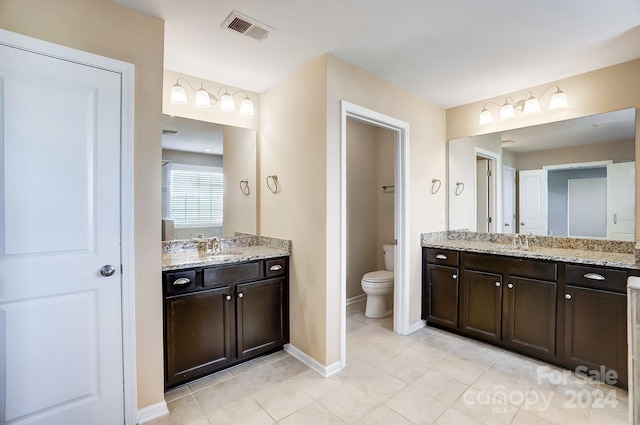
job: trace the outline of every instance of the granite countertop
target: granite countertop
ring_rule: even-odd
[[[291,256],[291,241],[257,236],[252,237],[228,238],[220,238],[222,252],[212,255],[203,255],[198,253],[197,243],[190,240],[163,242],[162,271],[217,265],[230,264],[286,256]]]
[[[543,241],[540,237],[531,238],[531,244],[528,249],[514,246],[511,240],[512,236],[506,238],[482,237],[487,234],[472,232],[440,232],[435,233],[422,235],[422,246],[431,248],[444,249],[493,254],[514,257],[575,263],[633,269],[640,269],[640,265],[636,264],[636,256],[626,244],[633,247],[634,243],[613,243],[606,241],[601,242],[596,240],[590,245],[584,239],[573,245],[569,239],[559,238],[552,239],[563,239],[556,245],[546,237]],[[535,241],[540,241],[543,246],[536,246]]]

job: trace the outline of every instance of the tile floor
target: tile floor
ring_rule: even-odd
[[[147,424],[152,425],[220,425],[224,424],[281,425],[351,424],[364,425],[482,425],[569,425],[574,424],[605,425],[627,425],[628,401],[626,392],[607,385],[585,380],[558,368],[481,343],[431,328],[424,328],[408,336],[401,336],[392,332],[392,318],[370,319],[364,316],[364,303],[359,303],[348,306],[347,367],[335,376],[325,379],[283,351],[266,356],[166,392],[170,414]]]

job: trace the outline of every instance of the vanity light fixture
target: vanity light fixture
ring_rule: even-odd
[[[500,107],[499,116],[500,120],[510,119],[515,117],[517,111],[521,111],[526,115],[540,113],[540,104],[538,98],[534,97],[531,91],[529,91],[526,98],[516,101],[511,97],[507,97],[502,105],[492,101],[485,103],[479,117],[479,124],[484,125],[494,121],[492,113],[487,109],[487,105],[492,104]],[[546,88],[539,97],[543,97],[549,89],[554,88],[556,89],[549,102],[549,109],[568,108],[568,100],[566,94],[556,85],[551,85]]]
[[[255,115],[254,104],[246,92],[240,90],[230,94],[227,88],[221,86],[216,95],[208,92],[204,83],[201,83],[200,89],[196,90],[185,78],[178,78],[176,82],[173,86],[170,93],[170,103],[176,105],[184,105],[188,103],[188,99],[187,94],[184,88],[180,83],[181,80],[186,83],[195,94],[194,105],[197,108],[211,108],[214,103],[220,102],[220,110],[224,112],[234,111],[236,107],[233,97],[238,94],[244,94],[244,98],[241,102],[239,111],[241,115]]]

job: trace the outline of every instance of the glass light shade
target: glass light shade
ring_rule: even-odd
[[[479,116],[479,125],[483,125],[485,124],[492,123],[493,121],[493,117],[490,111],[485,108],[481,112]]]
[[[170,104],[183,105],[188,103],[188,100],[186,92],[182,86],[177,82],[172,88],[170,94]]]
[[[220,102],[220,110],[226,112],[235,110],[235,104],[233,100],[232,96],[227,93],[226,93],[221,97]]]
[[[505,104],[501,107],[500,111],[500,115],[499,115],[501,120],[507,119],[516,117],[515,116],[515,111],[514,106],[510,104],[505,102]]]
[[[539,113],[540,111],[540,105],[538,100],[534,97],[530,97],[525,101],[524,106],[524,111],[523,109],[524,114],[530,114]]]
[[[568,101],[567,97],[565,93],[559,89],[558,90],[558,91],[552,96],[550,101],[549,108],[552,109],[564,108],[568,107]]]
[[[204,88],[200,88],[196,93],[195,95],[195,99],[194,106],[197,108],[209,108],[212,106],[211,101],[210,95],[209,94]]]
[[[243,115],[253,115],[255,114],[254,107],[253,103],[249,97],[245,97],[242,101],[240,105],[240,114]]]

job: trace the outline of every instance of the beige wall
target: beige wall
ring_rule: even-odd
[[[160,205],[161,117],[162,73],[164,30],[163,21],[139,13],[107,0],[62,0],[50,1],[28,0],[1,0],[0,5],[0,28],[85,51],[135,64],[135,149],[134,153],[135,181],[135,263],[138,406],[142,408],[163,401],[163,355],[161,279],[160,226],[161,210]]]
[[[395,192],[383,192],[382,186],[395,185],[395,135],[393,131],[381,128],[376,128],[377,157],[377,182],[376,189],[377,207],[376,211],[377,221],[377,229],[376,234],[377,238],[376,247],[377,270],[385,270],[383,247],[384,244],[393,244],[395,237],[394,233],[395,205]]]
[[[322,56],[307,64],[261,94],[260,135],[260,180],[264,182],[268,175],[277,175],[280,186],[280,193],[272,194],[264,184],[260,186],[260,232],[264,235],[292,240],[292,255],[290,265],[290,292],[291,344],[323,364],[327,364],[326,342],[326,218],[326,57]]]
[[[224,201],[223,236],[232,236],[236,232],[257,234],[257,198],[258,190],[256,157],[257,151],[256,131],[254,130],[228,126],[224,126],[223,133],[223,159],[224,181]],[[240,183],[241,179],[248,181],[249,189],[249,194],[245,195],[241,190]]]
[[[625,141],[619,141],[582,145],[577,149],[574,147],[570,147],[531,152],[519,153],[515,154],[515,168],[518,170],[529,170],[540,169],[544,166],[549,165],[567,164],[608,160],[615,162],[632,161],[635,159],[635,140],[627,140]]]
[[[333,56],[327,55],[327,116],[326,161],[326,197],[327,201],[326,232],[326,281],[322,284],[326,287],[327,365],[337,362],[340,357],[340,224],[340,169],[341,99],[349,102],[401,120],[410,124],[409,141],[409,184],[408,198],[410,226],[409,279],[410,292],[409,319],[411,324],[419,323],[421,310],[421,256],[420,233],[443,230],[445,226],[444,220],[446,191],[442,189],[434,195],[430,194],[431,179],[436,178],[445,181],[446,148],[445,137],[445,110],[418,96],[410,93],[366,71]]]
[[[376,127],[353,119],[347,119],[347,244],[346,267],[346,297],[351,298],[363,293],[361,285],[362,276],[366,273],[377,269],[376,253],[377,237],[377,178],[377,164]]]
[[[541,101],[542,113],[529,116],[518,115],[515,119],[489,124],[481,127],[478,123],[478,115],[485,103],[491,101],[502,104],[506,95],[516,99],[523,98],[530,89],[536,94],[541,93],[547,85],[522,89],[521,91],[449,109],[446,112],[446,138],[452,139],[506,130],[618,110],[629,108],[636,108],[636,145],[635,154],[636,162],[640,161],[640,122],[638,110],[640,102],[640,58],[632,61],[549,83],[559,85],[569,98],[569,109],[550,111],[544,106],[548,99]],[[636,176],[636,222],[640,222],[640,172]],[[636,240],[640,240],[640,225],[636,229]],[[492,111],[497,118],[497,108]]]

